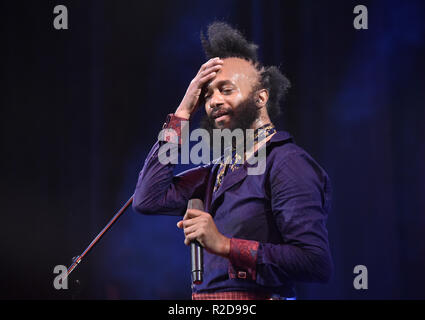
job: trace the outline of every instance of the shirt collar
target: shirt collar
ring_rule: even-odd
[[[280,142],[288,140],[293,140],[293,137],[289,132],[285,131],[277,131],[272,137],[270,140],[270,143]]]

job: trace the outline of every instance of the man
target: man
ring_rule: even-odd
[[[186,246],[196,239],[204,248],[204,280],[202,284],[193,286],[192,299],[265,299],[294,297],[294,281],[325,282],[330,278],[332,266],[325,223],[330,205],[330,183],[327,174],[304,150],[295,144],[290,134],[284,131],[276,131],[270,118],[279,115],[279,103],[290,83],[276,67],[263,67],[257,60],[257,46],[248,42],[238,31],[223,23],[214,23],[208,27],[208,39],[201,35],[204,49],[209,60],[204,64],[190,84],[183,99],[174,114],[169,115],[163,128],[174,129],[181,144],[181,121],[189,121],[200,105],[205,104],[206,118],[202,124],[205,129],[252,129],[266,133],[256,139],[254,148],[266,147],[266,165],[263,174],[247,175],[250,164],[245,161],[242,165],[228,164],[219,161],[189,170],[173,177],[173,164],[163,165],[158,159],[162,142],[157,142],[149,153],[139,177],[134,196],[133,207],[136,211],[146,214],[185,215],[176,225],[184,231]],[[204,200],[204,210],[186,209],[188,201],[194,197]]]

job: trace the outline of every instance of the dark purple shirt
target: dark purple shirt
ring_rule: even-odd
[[[160,142],[156,143],[151,150],[140,173],[134,196],[133,207],[136,211],[147,214],[184,215],[189,199],[198,198],[204,200],[205,210],[212,215],[218,230],[227,237],[231,238],[230,255],[228,259],[204,251],[204,283],[193,286],[193,293],[239,291],[265,292],[287,297],[294,297],[294,281],[319,282],[328,282],[332,271],[332,261],[329,248],[326,221],[330,205],[331,195],[330,182],[327,174],[308,153],[295,144],[290,134],[284,131],[278,131],[267,143],[266,170],[262,175],[247,175],[248,162],[238,169],[225,175],[221,187],[214,193],[213,189],[219,164],[213,163],[195,168],[174,176],[172,164],[164,165],[159,162],[158,157]],[[170,115],[164,127],[173,128],[180,135],[180,118]]]

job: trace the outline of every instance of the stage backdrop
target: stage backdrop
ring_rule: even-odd
[[[386,0],[364,1],[129,1],[21,1],[2,1],[0,5],[1,120],[1,248],[2,252],[0,297],[4,299],[190,299],[190,256],[181,231],[176,228],[177,217],[145,216],[129,210],[73,273],[69,290],[54,290],[55,265],[69,265],[73,256],[80,254],[111,217],[131,196],[144,161],[167,115],[176,109],[189,83],[204,60],[198,34],[214,21],[223,20],[237,27],[260,46],[260,56],[265,65],[278,65],[293,83],[284,107],[285,111],[277,126],[294,134],[297,143],[308,151],[329,173],[333,186],[333,207],[328,220],[329,238],[336,269],[327,285],[303,284],[298,285],[298,299],[388,299],[425,298],[425,144],[425,42],[425,6],[423,1]],[[368,8],[368,30],[355,30],[353,8],[360,3]],[[56,30],[53,25],[55,5],[65,5],[68,10],[68,30]],[[368,270],[368,290],[356,290],[353,285],[355,265],[365,265]],[[191,166],[178,166],[177,173]]]

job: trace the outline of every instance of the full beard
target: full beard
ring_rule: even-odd
[[[232,131],[236,129],[242,129],[245,142],[246,136],[246,130],[251,128],[254,121],[259,118],[260,112],[256,104],[254,96],[250,94],[250,96],[239,104],[239,106],[234,109],[226,110],[230,118],[230,122],[227,128]],[[200,127],[208,131],[210,138],[214,137],[213,136],[213,130],[218,128],[215,123],[215,119],[211,118],[206,114],[201,120]],[[232,138],[232,147],[235,147],[236,140]],[[213,145],[213,139],[210,139],[211,143],[211,148]],[[222,152],[223,154],[223,149],[227,146],[222,145]]]

